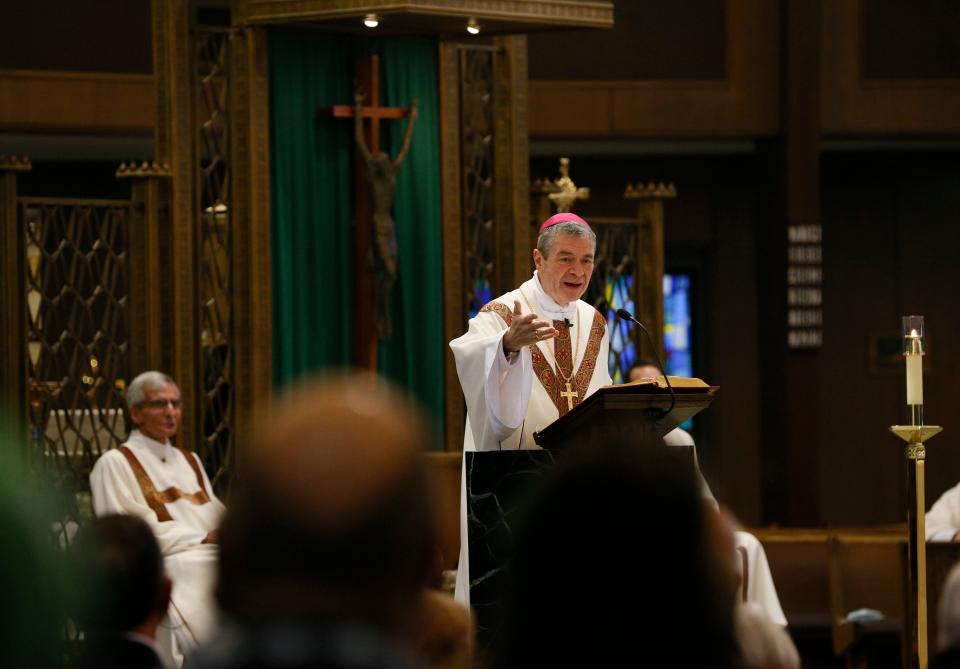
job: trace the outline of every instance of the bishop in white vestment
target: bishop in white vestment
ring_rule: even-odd
[[[520,287],[486,304],[470,322],[467,332],[450,343],[467,406],[464,451],[523,449],[537,448],[532,435],[552,423],[601,387],[611,384],[607,363],[609,345],[605,319],[596,309],[579,299],[587,289],[593,269],[596,238],[586,221],[571,213],[559,213],[544,222],[533,254],[536,267],[533,277]],[[461,547],[456,592],[457,600],[469,605],[469,563],[467,533],[465,480],[462,474],[461,497]]]
[[[139,428],[132,431],[126,443],[102,455],[93,468],[90,479],[95,515],[126,514],[142,517],[154,532],[163,555],[167,573],[173,582],[169,617],[177,647],[171,649],[174,659],[187,653],[210,636],[216,620],[213,593],[218,557],[217,532],[225,507],[214,493],[210,482],[196,454],[173,446],[170,440],[180,425],[180,393],[173,381],[158,372],[146,372],[132,382],[127,393],[131,416]],[[165,640],[157,638],[163,647]]]

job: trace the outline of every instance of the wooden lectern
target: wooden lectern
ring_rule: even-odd
[[[477,452],[464,452],[468,527],[470,598],[476,618],[478,646],[482,653],[495,644],[504,615],[502,601],[509,582],[509,559],[513,552],[513,523],[549,470],[568,447],[587,444],[600,448],[609,443],[651,444],[661,440],[664,434],[710,405],[718,388],[704,385],[677,388],[673,411],[664,415],[671,402],[670,392],[651,384],[602,387],[561,418],[533,436],[543,449]]]
[[[652,384],[627,384],[601,388],[564,416],[534,435],[536,443],[543,448],[558,449],[577,444],[630,440],[643,443],[659,438],[710,405],[718,387],[704,385],[676,388],[675,405],[668,415],[663,415],[672,402],[669,390]]]

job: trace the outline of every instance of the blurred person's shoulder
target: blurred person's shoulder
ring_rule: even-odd
[[[342,625],[319,628],[296,625],[277,624],[253,630],[226,624],[214,639],[191,656],[191,669],[305,669],[317,667],[328,669],[418,669],[418,665],[409,656],[378,632],[363,626]]]

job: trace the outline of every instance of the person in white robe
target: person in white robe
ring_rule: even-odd
[[[559,213],[546,220],[541,228],[533,258],[536,269],[533,277],[514,290],[488,303],[470,321],[467,333],[450,342],[467,406],[464,452],[537,448],[532,434],[548,426],[602,386],[612,384],[607,365],[609,345],[605,319],[595,308],[579,299],[587,289],[593,271],[596,237],[586,221],[572,213]],[[461,489],[461,548],[457,576],[456,599],[469,606],[469,569],[464,468]]]
[[[925,528],[927,541],[942,542],[960,541],[960,485],[959,483],[942,494],[926,514]]]
[[[748,532],[738,529],[733,532],[736,548],[735,569],[741,580],[741,604],[749,606],[766,615],[769,620],[777,625],[786,626],[787,622],[780,603],[763,546],[755,536]],[[688,432],[678,427],[662,437],[667,446],[686,446],[693,449],[693,455],[701,490],[701,495],[715,510],[719,510],[719,506],[708,484],[699,467],[694,439]],[[648,379],[652,380],[662,375],[660,368],[650,360],[641,360],[631,367],[627,374],[627,380],[632,383]]]
[[[213,592],[218,555],[217,532],[225,507],[217,497],[197,455],[174,446],[171,441],[178,431],[181,416],[180,391],[171,378],[159,372],[145,372],[132,381],[127,390],[127,400],[131,418],[136,427],[124,444],[103,454],[92,469],[90,479],[94,510],[97,516],[127,514],[143,518],[156,535],[164,560],[166,572],[173,582],[169,618],[173,638],[158,638],[158,642],[175,662],[211,636],[216,620]]]

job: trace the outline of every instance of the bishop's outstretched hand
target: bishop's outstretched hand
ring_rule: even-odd
[[[559,332],[553,327],[552,322],[540,319],[536,314],[522,314],[519,300],[515,300],[512,322],[503,339],[503,349],[506,354],[517,352],[530,345],[534,345],[538,342],[558,336]]]

